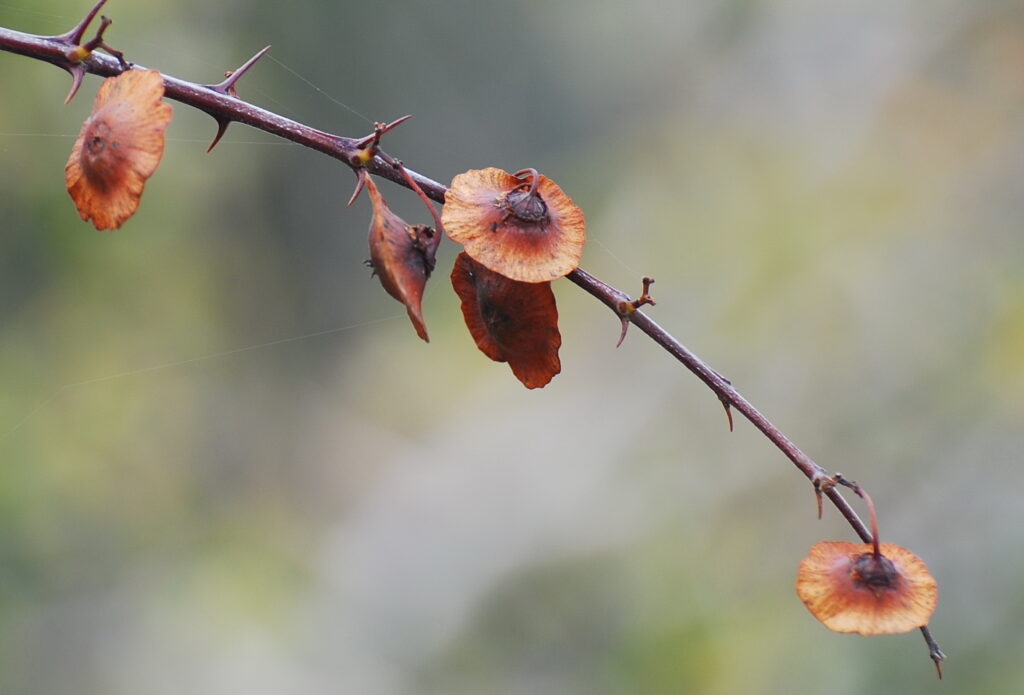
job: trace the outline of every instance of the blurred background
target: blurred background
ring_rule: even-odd
[[[117,232],[99,232],[80,220],[64,188],[63,165],[100,80],[91,76],[66,108],[67,74],[43,63],[0,52],[0,693],[653,693],[934,692],[936,677],[919,634],[868,638],[830,633],[803,608],[792,589],[797,563],[816,540],[854,538],[832,509],[816,522],[812,489],[798,471],[744,420],[731,435],[715,395],[637,331],[616,351],[619,324],[610,312],[565,280],[554,285],[561,316],[563,374],[532,392],[474,348],[448,281],[455,246],[445,243],[423,307],[432,343],[418,341],[404,313],[365,269],[368,200],[345,208],[355,177],[336,161],[236,124],[213,153],[205,154],[215,123],[176,102],[163,163],[149,183],[139,212]],[[416,117],[386,137],[386,150],[440,182],[470,167],[535,168],[553,177],[586,210],[590,237],[582,267],[635,296],[643,274],[655,277],[653,317],[721,372],[818,462],[864,484],[879,507],[882,539],[908,546],[925,559],[941,585],[932,630],[947,653],[947,692],[1023,692],[1024,482],[1024,6],[1015,0],[585,2],[113,2],[108,41],[135,63],[211,84],[268,43],[274,49],[239,85],[242,97],[321,129],[355,137],[408,112]],[[41,34],[64,33],[89,9],[79,0],[3,0],[0,25]],[[412,193],[384,183],[387,201],[410,221],[429,221]]]

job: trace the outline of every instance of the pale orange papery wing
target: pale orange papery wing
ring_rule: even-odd
[[[157,168],[164,150],[164,131],[172,116],[172,107],[162,101],[164,91],[162,74],[154,70],[129,70],[118,76],[106,79],[98,91],[91,114],[82,127],[65,168],[67,188],[83,220],[91,220],[97,229],[115,229],[136,212],[146,180]]]
[[[464,172],[454,177],[442,210],[442,222],[449,237],[461,244],[472,258],[493,271],[520,282],[546,282],[562,277],[578,267],[586,238],[584,214],[556,183],[543,175],[539,175],[538,192],[547,207],[547,219],[542,222],[525,222],[510,215],[501,203],[509,193],[524,186],[524,181],[496,167]]]
[[[937,584],[922,560],[906,548],[888,543],[880,543],[881,554],[891,562],[899,576],[889,587],[870,587],[857,580],[851,571],[858,556],[872,552],[873,546],[842,541],[822,541],[814,545],[800,564],[797,580],[797,594],[814,616],[831,630],[844,633],[858,633],[863,635],[903,633],[927,624],[937,604]]]

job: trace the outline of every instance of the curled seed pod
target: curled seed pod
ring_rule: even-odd
[[[937,584],[922,560],[905,548],[889,543],[880,543],[877,555],[873,545],[836,541],[823,541],[814,545],[799,566],[796,586],[798,595],[813,615],[829,629],[837,632],[867,635],[902,633],[926,625],[937,604]]]
[[[365,185],[372,201],[373,215],[369,230],[370,263],[387,293],[405,306],[409,317],[419,337],[425,341],[429,342],[421,307],[425,285],[434,267],[436,250],[440,237],[434,229],[423,225],[408,225],[389,209],[371,177],[366,174]]]
[[[132,216],[138,207],[146,179],[153,174],[159,163],[164,149],[164,131],[172,116],[172,107],[162,101],[164,90],[162,74],[155,70],[129,70],[117,76],[106,79],[97,93],[92,112],[83,125],[65,168],[67,188],[83,220],[91,220],[97,229],[115,229]]]
[[[455,177],[446,195],[442,213],[443,226],[450,237],[465,247],[465,251],[478,263],[510,279],[522,282],[545,282],[562,277],[578,267],[586,237],[584,213],[555,182],[531,169],[513,175],[496,168],[468,171]]]
[[[479,349],[492,360],[508,363],[516,377],[529,389],[544,387],[560,370],[559,350],[562,340],[557,326],[558,316],[554,296],[549,283],[525,283],[511,280],[488,269],[463,252],[457,257],[451,277],[454,289],[462,301],[461,307],[466,324]]]

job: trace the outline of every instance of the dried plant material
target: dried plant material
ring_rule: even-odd
[[[425,285],[434,267],[438,236],[434,229],[421,225],[408,225],[388,208],[372,178],[368,174],[363,179],[372,203],[373,215],[369,231],[370,262],[382,285],[389,295],[405,305],[409,317],[419,337],[425,341],[429,340],[423,317],[421,304]]]
[[[466,253],[489,269],[513,280],[531,283],[551,281],[567,274],[578,267],[586,237],[584,214],[555,182],[531,169],[513,175],[496,168],[487,168],[456,175],[446,195],[441,219],[447,234],[455,241],[464,245]]]
[[[105,80],[98,91],[91,114],[82,127],[65,168],[67,188],[83,220],[91,220],[97,229],[116,229],[136,211],[147,178],[153,174],[163,154],[165,129],[171,118],[172,108],[161,100],[164,93],[163,78],[160,72],[153,70],[128,70],[120,75]]]
[[[877,556],[873,545],[836,541],[823,541],[814,545],[800,564],[796,585],[798,595],[815,617],[831,630],[844,633],[858,633],[863,635],[903,633],[926,625],[937,604],[937,584],[922,560],[905,548],[889,543],[880,543]]]
[[[559,350],[562,340],[557,326],[558,316],[554,296],[549,283],[526,283],[514,281],[488,269],[463,252],[458,256],[451,276],[454,288],[462,303],[462,310],[467,326],[479,349],[492,360],[509,363],[514,375],[529,389],[544,387],[560,371]]]

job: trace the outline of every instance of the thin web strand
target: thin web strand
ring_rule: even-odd
[[[314,338],[338,333],[402,318],[404,313],[390,316],[344,326],[242,347],[154,365],[127,371],[82,380],[65,384],[57,389],[52,394],[37,405],[9,430],[0,437],[0,443],[16,432],[46,407],[66,391],[81,387],[202,362]]]
[[[615,261],[627,271],[632,274],[641,274],[626,263],[626,262],[617,255],[603,242],[598,238],[591,236],[589,240],[593,242],[601,248]]]
[[[335,104],[347,110],[372,125],[373,121],[355,109],[334,97],[308,79],[279,60],[271,53],[267,53],[268,58],[293,75]]]

